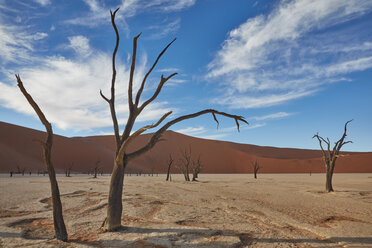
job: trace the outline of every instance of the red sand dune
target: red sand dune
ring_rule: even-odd
[[[177,164],[180,157],[180,151],[190,147],[194,158],[200,154],[203,167],[202,173],[245,173],[252,172],[251,162],[257,159],[262,167],[261,173],[295,173],[324,172],[320,150],[313,150],[267,147],[220,141],[216,141],[196,138],[184,135],[168,130],[163,136],[164,141],[160,142],[150,151],[132,161],[129,165],[127,171],[133,173],[140,171],[147,173],[152,171],[160,173],[166,172],[169,153]],[[75,137],[71,138],[55,135],[52,153],[53,162],[57,172],[63,173],[66,168],[72,166],[72,172],[90,172],[98,160],[105,173],[111,172],[115,148],[113,136]],[[41,148],[35,140],[44,140],[45,133],[35,130],[6,123],[0,121],[0,172],[5,173],[17,170],[17,166],[33,172],[44,169]],[[372,152],[359,153],[351,152],[346,152],[347,156],[338,158],[335,172],[372,172]],[[151,134],[141,135],[129,148],[133,150],[142,146],[150,138]],[[174,165],[173,172],[178,172]]]

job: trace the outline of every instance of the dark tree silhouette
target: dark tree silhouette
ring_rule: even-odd
[[[260,168],[261,168],[257,160],[253,162],[251,162],[251,164],[254,174],[254,178],[257,179],[257,174]]]
[[[168,161],[168,165],[167,174],[166,181],[172,181],[170,173],[170,170],[174,160],[173,159],[170,153],[169,156],[167,163]]]
[[[65,175],[66,177],[70,177],[70,176],[71,171],[73,164],[72,162],[70,167],[69,165],[69,167],[65,169]]]
[[[42,111],[33,99],[28,93],[24,87],[19,75],[16,75],[18,86],[23,94],[38,116],[40,120],[46,129],[46,138],[45,142],[39,141],[43,149],[43,156],[46,166],[50,181],[51,187],[52,198],[53,208],[53,216],[55,233],[57,239],[63,241],[67,241],[68,236],[63,218],[62,207],[58,185],[54,168],[52,163],[51,156],[51,152],[53,141],[53,133],[51,124],[48,121]]]
[[[124,176],[125,169],[129,161],[143,154],[153,148],[164,132],[173,125],[179,122],[206,114],[212,114],[214,120],[218,123],[216,115],[220,115],[234,119],[239,131],[239,121],[247,123],[243,117],[222,112],[217,111],[212,109],[208,109],[175,118],[165,124],[154,133],[146,145],[131,153],[127,153],[128,145],[141,134],[148,130],[159,126],[172,112],[165,113],[155,124],[145,126],[140,128],[136,131],[132,132],[134,124],[137,118],[147,106],[157,98],[163,87],[166,82],[178,73],[173,73],[167,77],[161,76],[160,81],[153,95],[144,102],[140,104],[140,100],[147,78],[153,70],[161,57],[176,39],[169,43],[162,51],[144,77],[135,97],[133,95],[133,80],[135,68],[137,45],[137,41],[140,36],[140,34],[133,38],[133,44],[132,59],[128,87],[128,99],[129,115],[124,130],[120,136],[118,122],[115,107],[115,95],[116,67],[115,63],[117,50],[119,45],[119,34],[115,22],[115,18],[118,8],[114,12],[110,11],[111,17],[111,22],[116,35],[116,42],[112,57],[112,67],[111,94],[110,98],[106,97],[100,90],[101,97],[109,104],[113,124],[116,147],[116,151],[110,184],[109,194],[108,199],[107,216],[102,225],[103,231],[114,231],[121,227],[122,205],[122,196]]]
[[[197,181],[198,176],[202,168],[201,157],[199,154],[197,161],[193,160],[192,163],[192,175],[193,173],[192,181]]]
[[[344,130],[344,132],[342,136],[335,144],[332,150],[331,150],[330,146],[330,142],[329,138],[324,139],[324,138],[318,135],[318,133],[313,136],[313,138],[317,138],[323,155],[323,159],[325,164],[326,174],[326,192],[333,192],[332,179],[336,162],[337,158],[341,156],[339,153],[342,146],[348,143],[352,143],[352,141],[344,141],[347,135],[346,133],[347,131],[347,125],[353,120],[350,120],[345,123]],[[322,143],[323,141],[326,145],[327,143],[327,151],[325,151],[323,147]]]
[[[98,159],[95,164],[95,167],[93,169],[93,178],[97,178],[98,172],[99,174],[100,166],[99,168],[100,160]]]
[[[181,173],[184,175],[185,181],[190,181],[189,173],[191,168],[191,148],[190,146],[188,151],[185,147],[185,149],[181,151],[181,158],[179,159],[179,163],[177,163],[177,166]]]

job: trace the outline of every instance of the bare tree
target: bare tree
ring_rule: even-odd
[[[199,154],[197,161],[193,160],[192,163],[192,172],[193,176],[192,181],[197,181],[198,176],[202,168],[201,157]]]
[[[137,41],[140,34],[133,38],[133,46],[131,66],[129,77],[128,90],[128,99],[129,115],[124,130],[120,136],[118,122],[115,107],[115,95],[116,67],[115,63],[117,50],[119,45],[119,34],[115,22],[115,16],[118,10],[117,8],[114,12],[110,11],[111,17],[111,22],[116,35],[116,42],[112,57],[112,67],[111,94],[110,98],[106,97],[100,90],[101,97],[109,104],[113,124],[116,147],[116,151],[110,184],[110,187],[108,199],[107,216],[102,225],[102,229],[106,231],[114,231],[121,227],[122,205],[122,196],[124,176],[125,169],[128,163],[133,159],[143,154],[153,148],[155,144],[159,141],[163,133],[171,126],[179,122],[206,114],[212,114],[214,120],[218,123],[216,115],[220,115],[234,119],[239,131],[239,121],[247,123],[243,117],[217,111],[212,109],[208,109],[175,118],[165,124],[154,133],[148,143],[139,149],[131,153],[127,153],[127,148],[129,144],[145,131],[159,126],[172,112],[165,113],[155,124],[145,126],[140,128],[136,131],[132,132],[134,124],[137,118],[147,106],[157,98],[163,87],[166,82],[178,73],[173,73],[167,77],[161,76],[160,81],[155,91],[152,96],[140,104],[140,99],[147,79],[161,57],[170,46],[176,39],[171,42],[162,50],[153,64],[144,77],[135,97],[133,95],[133,81],[136,61]]]
[[[65,173],[66,177],[70,177],[71,170],[73,165],[73,164],[72,162],[70,167],[69,165],[69,167],[65,169]]]
[[[185,147],[185,149],[181,151],[181,159],[180,157],[179,162],[177,165],[178,168],[184,176],[185,180],[186,181],[190,181],[189,173],[191,164],[191,148],[190,146],[188,151]]]
[[[170,171],[172,165],[174,161],[170,153],[169,156],[168,161],[168,165],[167,174],[166,181],[172,181]]]
[[[254,178],[257,179],[257,174],[260,168],[261,168],[257,160],[253,162],[251,162],[251,164],[254,174]]]
[[[342,136],[335,144],[332,151],[330,147],[331,143],[328,137],[325,139],[317,134],[314,135],[313,138],[317,137],[322,152],[326,170],[326,192],[332,192],[334,191],[332,185],[332,179],[336,162],[337,158],[341,156],[339,153],[342,146],[348,143],[352,143],[352,141],[344,141],[347,135],[346,133],[347,131],[347,125],[353,120],[350,120],[345,123],[344,130],[344,132]],[[327,143],[327,151],[325,151],[323,147],[322,143],[323,141],[326,145]]]
[[[95,164],[95,167],[93,169],[93,178],[97,178],[97,174],[99,173],[100,166],[99,168],[100,160],[98,159]]]
[[[63,218],[62,207],[58,185],[54,168],[52,163],[51,156],[51,152],[53,141],[53,133],[51,124],[48,121],[42,111],[33,99],[28,93],[24,87],[19,75],[16,75],[18,86],[23,94],[38,116],[40,120],[46,129],[46,138],[45,142],[39,141],[43,149],[43,157],[45,162],[49,177],[51,186],[52,199],[53,207],[53,216],[55,233],[57,239],[63,241],[67,241],[68,236]]]

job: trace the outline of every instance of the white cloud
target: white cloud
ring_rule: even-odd
[[[46,38],[48,34],[42,32],[38,32],[34,34],[29,34],[19,27],[3,23],[0,16],[0,52],[1,56],[0,63],[6,63],[10,62],[19,63],[32,60],[30,52],[34,51],[35,40],[36,41]]]
[[[8,81],[13,83],[9,84],[0,81],[0,104],[5,107],[15,110],[19,112],[28,114],[36,117],[33,111],[20,92],[15,83],[14,73],[19,73],[26,88],[43,110],[50,121],[61,129],[72,128],[77,130],[111,126],[111,118],[108,104],[103,100],[99,94],[100,88],[108,96],[111,83],[111,55],[99,52],[95,52],[95,56],[88,57],[88,59],[76,61],[60,57],[50,57],[45,60],[44,64],[37,66],[31,66],[23,68],[18,71],[9,72],[9,77]],[[128,67],[118,62],[117,69],[118,73],[116,87],[116,104],[117,114],[119,122],[123,124],[128,116],[127,97]],[[144,110],[139,121],[157,120],[163,114],[169,110],[165,105],[167,103],[154,103]],[[146,60],[142,59],[137,65],[138,70],[135,75],[135,88],[137,88],[143,75]]]
[[[126,22],[126,18],[127,19],[144,12],[170,12],[179,11],[190,7],[195,4],[196,0],[128,0],[122,0],[120,4],[115,6],[107,6],[96,0],[84,0],[85,4],[89,7],[89,13],[84,14],[84,16],[73,19],[67,20],[66,23],[76,25],[80,25],[92,27],[100,25],[103,23],[107,24],[110,23],[110,18],[108,14],[110,9],[114,10],[119,7],[120,9],[117,15],[116,20],[123,23],[126,29],[129,29]],[[166,27],[171,31],[177,28],[178,23],[173,23],[173,25],[168,24]]]
[[[213,60],[208,66],[207,79],[221,82],[226,89],[226,95],[220,98],[226,98],[222,103],[235,108],[255,108],[272,106],[312,94],[318,90],[321,85],[337,81],[348,73],[372,68],[372,46],[369,41],[372,34],[366,23],[363,28],[350,25],[344,28],[336,26],[372,12],[372,1],[366,0],[352,0],[348,1],[328,0],[293,0],[291,1],[282,1],[271,13],[251,18],[229,33],[227,38]],[[328,32],[323,32],[326,28]]]
[[[291,100],[297,99],[306,96],[314,94],[316,90],[310,91],[292,91],[285,93],[269,94],[260,96],[248,95],[236,95],[228,96],[223,99],[219,98],[214,100],[214,104],[221,104],[226,105],[233,109],[240,109],[259,108],[268,107],[277,105],[282,104]]]
[[[89,56],[92,52],[92,51],[89,44],[89,39],[84,36],[80,35],[76,36],[68,37],[70,44],[67,46],[73,49],[77,54],[83,57],[85,57]]]
[[[175,132],[181,133],[187,135],[191,135],[191,136],[203,133],[207,132],[206,131],[205,127],[201,126],[197,127],[189,127],[181,129],[175,130]]]
[[[34,0],[35,2],[43,6],[45,6],[51,4],[51,0]]]
[[[294,113],[280,112],[276,112],[278,113],[275,113],[263,116],[256,116],[249,118],[252,119],[259,121],[273,119],[278,119],[283,118],[294,115]]]
[[[177,18],[176,20],[168,22],[168,20],[166,24],[156,25],[149,26],[148,29],[153,30],[156,30],[154,31],[153,31],[153,35],[150,36],[151,39],[158,39],[163,37],[171,33],[173,33],[180,28],[180,18]]]

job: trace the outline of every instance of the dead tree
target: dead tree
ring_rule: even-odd
[[[166,181],[172,181],[170,171],[172,165],[174,160],[173,159],[170,153],[169,155],[168,161],[168,165],[167,174]]]
[[[23,94],[38,116],[40,120],[46,129],[46,138],[45,142],[39,141],[43,149],[43,158],[46,166],[50,181],[51,187],[52,198],[53,208],[53,216],[55,233],[57,239],[63,241],[67,241],[68,236],[63,218],[62,207],[58,185],[54,168],[52,163],[51,156],[51,152],[53,141],[53,133],[51,124],[48,121],[42,111],[33,99],[28,93],[24,87],[19,75],[16,75],[18,86]]]
[[[212,114],[214,120],[218,123],[216,115],[220,115],[234,119],[239,131],[239,121],[247,123],[242,116],[233,115],[211,109],[208,109],[175,118],[165,124],[154,133],[147,144],[135,151],[127,153],[128,145],[141,134],[148,130],[159,126],[172,112],[165,113],[155,124],[145,126],[140,128],[136,131],[132,132],[133,127],[137,118],[147,106],[157,98],[163,87],[166,82],[178,73],[173,73],[167,77],[161,76],[160,81],[155,91],[150,98],[140,103],[141,95],[144,89],[147,78],[153,70],[161,57],[176,39],[171,42],[162,50],[153,64],[144,77],[135,97],[133,94],[133,80],[136,61],[137,41],[140,36],[140,34],[133,38],[133,49],[131,59],[131,67],[129,75],[128,90],[128,99],[129,115],[127,119],[125,127],[121,135],[116,114],[115,104],[116,60],[116,55],[119,44],[119,34],[115,22],[115,16],[118,10],[117,8],[114,12],[110,11],[111,17],[111,22],[116,35],[116,42],[112,57],[112,67],[111,90],[110,98],[106,97],[101,90],[100,93],[101,97],[109,104],[113,125],[116,147],[116,153],[111,177],[107,210],[107,216],[102,225],[103,231],[114,231],[121,227],[122,205],[122,196],[124,176],[125,169],[128,163],[133,159],[143,154],[153,148],[160,139],[163,133],[171,126],[182,121],[200,116],[206,114]]]
[[[347,131],[347,125],[353,120],[350,120],[345,123],[344,130],[344,132],[342,136],[335,144],[332,150],[331,151],[330,145],[331,147],[331,143],[328,137],[325,139],[317,134],[314,135],[313,138],[317,138],[323,155],[323,159],[325,164],[326,174],[326,192],[332,192],[334,191],[332,185],[332,179],[336,162],[337,158],[341,156],[339,153],[342,146],[348,143],[352,143],[352,141],[344,141],[347,135],[346,133]],[[322,142],[323,142],[328,145],[327,146],[327,151],[325,151],[323,147]]]
[[[65,173],[66,177],[70,177],[70,175],[73,163],[72,163],[70,167],[69,165],[69,167],[65,169]]]
[[[184,175],[185,181],[190,181],[189,173],[191,168],[191,148],[190,146],[188,151],[185,147],[185,149],[181,151],[181,159],[180,157],[179,162],[177,165],[178,168],[183,175]]]
[[[98,159],[95,164],[95,167],[93,169],[93,178],[97,178],[97,174],[99,173],[100,166],[99,168],[100,160]]]
[[[192,172],[193,176],[192,181],[197,181],[198,176],[202,168],[201,157],[199,154],[197,161],[193,160],[192,163]]]
[[[260,166],[257,160],[253,162],[251,162],[251,164],[254,174],[254,178],[257,179],[257,174],[260,168]]]

